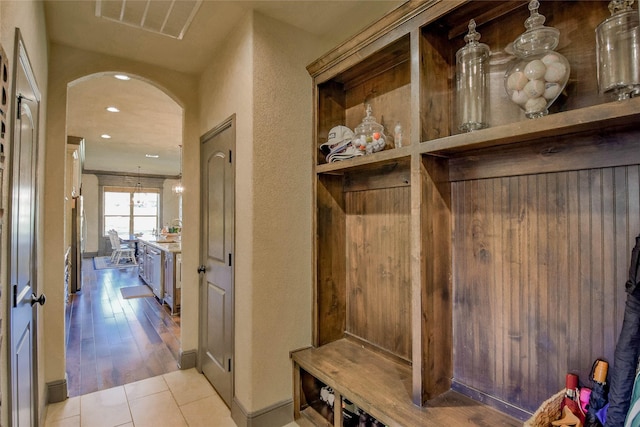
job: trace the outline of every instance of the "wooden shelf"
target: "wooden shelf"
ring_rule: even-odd
[[[521,422],[505,415],[496,410],[455,392],[450,391],[430,401],[423,407],[414,406],[411,399],[411,366],[387,358],[373,351],[367,349],[347,339],[341,339],[318,348],[309,348],[292,353],[292,359],[297,365],[388,426],[407,426],[440,427],[444,425],[486,425],[521,426]]]
[[[519,122],[423,142],[421,144],[392,149],[339,162],[317,165],[316,174],[339,174],[407,160],[413,154],[429,154],[446,157],[456,156],[468,151],[511,145],[553,137],[557,139],[562,136],[580,133],[605,130],[631,126],[640,119],[640,98],[633,98],[623,101],[616,101],[580,109],[552,114],[538,119],[524,120]]]
[[[340,174],[349,171],[360,169],[366,169],[371,166],[393,163],[404,158],[406,162],[414,150],[412,146],[407,146],[396,149],[391,149],[368,155],[365,155],[351,159],[337,162],[318,165],[316,168],[316,174]]]
[[[613,102],[548,115],[538,119],[525,120],[518,122],[424,142],[420,144],[419,152],[443,155],[449,155],[461,152],[505,145],[552,137],[556,138],[564,135],[573,134],[621,126],[628,126],[640,119],[640,97],[623,101]]]

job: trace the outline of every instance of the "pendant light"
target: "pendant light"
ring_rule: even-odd
[[[179,180],[177,183],[172,186],[172,191],[177,195],[181,195],[184,191],[184,187],[182,184],[182,145],[179,145],[180,153],[180,163]]]
[[[142,203],[139,194],[143,192],[143,190],[142,186],[140,182],[140,166],[138,166],[137,184],[135,186],[133,192],[132,199],[132,203],[136,206],[140,206]],[[138,195],[137,199],[136,200],[136,195]]]

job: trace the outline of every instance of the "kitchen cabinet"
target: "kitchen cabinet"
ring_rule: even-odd
[[[163,280],[163,264],[164,266],[162,251],[145,241],[139,240],[138,245],[138,253],[139,275],[143,280],[150,287],[154,294],[162,304],[164,291]]]
[[[560,51],[571,63],[570,81],[545,118],[528,119],[506,95],[503,79],[510,61],[508,45],[526,29],[527,1],[486,1],[409,1],[308,66],[314,85],[313,195],[314,255],[313,347],[292,352],[294,372],[294,417],[305,417],[317,425],[341,425],[339,408],[329,415],[315,403],[324,385],[334,389],[337,405],[347,399],[386,425],[456,425],[480,418],[487,425],[520,425],[542,402],[559,390],[567,372],[577,372],[586,382],[594,359],[603,356],[611,361],[623,314],[628,251],[640,229],[639,211],[640,161],[639,138],[640,98],[617,102],[597,92],[594,28],[609,15],[605,2],[541,2],[540,13],[547,17],[546,25],[560,29]],[[462,134],[456,127],[455,54],[465,43],[463,38],[472,17],[491,51],[489,77],[489,128]],[[353,130],[365,117],[365,102],[389,134],[398,121],[404,129],[404,146],[329,164],[319,150],[333,127],[344,124]]]
[[[146,284],[150,286],[154,294],[162,305],[166,303],[172,314],[178,314],[180,310],[181,284],[182,273],[181,250],[181,243],[173,241],[169,242],[164,239],[160,239],[153,236],[138,239],[138,253],[139,275]]]
[[[162,304],[164,295],[164,285],[163,266],[164,252],[152,245],[147,245],[146,251],[147,253],[146,263],[147,277],[147,283],[151,288],[156,297]]]
[[[181,254],[173,252],[164,252],[164,303],[166,303],[169,308],[172,315],[179,313],[180,307],[182,269]]]
[[[143,240],[138,240],[137,247],[137,254],[136,252],[138,267],[138,272],[141,279],[146,283],[148,279],[146,265],[146,250],[147,246],[146,242],[142,241]]]

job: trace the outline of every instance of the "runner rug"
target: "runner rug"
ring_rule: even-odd
[[[145,297],[154,297],[153,293],[149,287],[145,285],[137,285],[139,286],[121,287],[120,291],[124,299],[138,298]]]
[[[113,268],[126,268],[137,267],[137,265],[130,262],[125,263],[123,262],[117,265],[112,263],[109,256],[104,256],[100,257],[93,257],[94,265],[94,269],[97,270]]]

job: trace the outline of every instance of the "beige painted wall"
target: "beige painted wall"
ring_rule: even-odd
[[[48,57],[44,13],[42,3],[34,1],[13,1],[1,0],[0,5],[0,41],[9,59],[9,69],[11,76],[15,60],[14,52],[15,32],[16,26],[20,29],[42,98],[41,101],[39,123],[39,135],[40,151],[38,157],[38,176],[42,177],[44,173],[45,134],[44,130],[47,119],[47,88],[48,80],[47,73]],[[43,247],[43,202],[44,193],[43,188],[44,184],[41,179],[38,188],[37,234],[38,238],[37,251],[38,271],[42,272],[44,256]],[[0,372],[2,396],[9,396],[7,363],[5,349],[8,342],[3,340],[0,358]],[[8,295],[8,278],[4,272],[0,278],[2,297],[0,304],[2,312],[2,319],[6,318]],[[46,397],[44,376],[40,376],[38,386],[40,415],[44,414],[44,406]],[[7,239],[6,233],[3,232],[1,242],[3,255],[0,261],[0,271],[7,272]],[[8,425],[8,417],[9,413],[6,399],[4,399],[0,418],[1,425]],[[3,180],[2,202],[3,206],[7,206],[8,194],[7,180]],[[46,290],[46,283],[43,279],[47,274],[37,275],[39,291]],[[41,356],[37,362],[38,372],[43,372],[45,368],[42,350]],[[42,332],[45,315],[40,315],[38,321],[38,329]],[[38,347],[44,349],[43,334],[39,334],[38,339]],[[6,336],[7,321],[2,321],[2,335]],[[11,158],[10,147],[5,147],[7,159]],[[6,117],[13,117],[11,105]],[[62,264],[64,252],[56,260]],[[8,127],[13,124],[8,122]]]
[[[254,122],[253,135],[254,145],[253,184],[254,188],[253,245],[254,259],[253,310],[256,321],[251,336],[253,351],[251,383],[255,389],[253,409],[258,409],[292,397],[290,351],[311,344],[312,285],[311,244],[312,145],[312,80],[304,67],[326,49],[307,33],[257,14],[254,23]]]
[[[63,246],[62,232],[58,230],[63,221],[64,153],[67,85],[79,79],[99,73],[119,71],[139,76],[162,89],[184,108],[184,128],[183,137],[185,170],[197,171],[199,145],[197,132],[198,108],[197,102],[196,79],[191,76],[136,62],[52,44],[50,52],[49,87],[49,119],[47,129],[48,146],[46,175],[47,189],[44,205],[47,212],[45,227],[48,233],[44,249],[47,254],[59,253]],[[198,310],[197,301],[198,279],[196,271],[198,259],[197,230],[188,226],[183,231],[183,257],[185,265],[182,295],[182,350],[196,349],[198,344],[197,331]],[[45,377],[47,383],[65,378],[64,319],[64,307],[62,295],[57,289],[51,289],[52,297],[47,300],[45,319],[48,325],[45,347],[47,355]],[[190,220],[184,223],[197,223],[198,213],[198,174],[185,174],[184,179],[187,190],[183,196],[187,206],[183,215]],[[44,271],[47,276],[63,278],[63,264],[53,257],[46,257]]]
[[[251,219],[253,204],[251,174],[244,171],[251,171],[253,162],[252,141],[253,107],[252,90],[253,55],[252,57],[253,16],[249,14],[230,36],[225,46],[202,74],[199,85],[200,101],[200,136],[236,113],[236,205],[235,280],[236,284],[235,299],[235,394],[241,396],[240,401],[245,402],[250,396],[249,382],[252,374],[250,370],[251,348],[246,344],[250,339],[251,326],[253,322],[250,305],[241,303],[251,299],[251,289],[247,284],[252,283],[253,273],[251,267],[253,254],[251,250],[253,233]]]
[[[224,50],[214,60],[201,78],[200,89],[201,135],[232,114],[237,114],[236,195],[235,338],[235,393],[237,402],[250,415],[270,406],[291,400],[292,394],[290,351],[311,344],[311,192],[312,81],[304,67],[329,47],[321,44],[307,33],[254,12],[248,16],[231,37]]]

